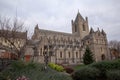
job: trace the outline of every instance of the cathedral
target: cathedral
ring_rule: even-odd
[[[72,29],[72,33],[68,33],[53,31],[48,30],[40,29],[38,25],[37,24],[34,30],[34,33],[32,37],[32,41],[34,44],[33,50],[30,50],[30,46],[28,47],[29,49],[27,53],[34,53],[34,60],[41,63],[44,63],[46,58],[44,57],[47,56],[48,62],[50,62],[62,64],[79,64],[83,62],[83,55],[85,52],[86,46],[89,46],[90,49],[94,55],[94,57],[95,61],[99,61],[108,59],[108,45],[107,38],[106,34],[103,29],[101,30],[99,30],[99,27],[97,31],[94,31],[93,28],[89,29],[88,18],[83,18],[79,12],[78,12],[76,17],[74,21],[73,19],[71,22]]]

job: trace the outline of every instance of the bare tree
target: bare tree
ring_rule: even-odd
[[[112,52],[111,56],[113,53],[115,57],[118,58],[119,58],[120,54],[120,41],[113,40],[109,42],[109,46],[110,50]]]
[[[5,17],[1,17],[0,15],[0,36],[1,44],[6,47],[6,50],[10,49],[8,50],[12,52],[12,53],[16,53],[19,59],[22,55],[24,50],[22,49],[24,49],[26,45],[27,35],[27,31],[24,31],[24,23],[19,20],[17,20],[19,19],[15,17],[14,19],[7,18]]]

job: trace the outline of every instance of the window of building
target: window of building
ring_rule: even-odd
[[[75,24],[75,32],[77,32],[77,26]]]
[[[105,60],[105,55],[103,53],[101,56],[101,60]]]
[[[60,52],[60,58],[62,58],[62,52]]]
[[[71,56],[70,55],[70,51],[68,54],[69,59]]]
[[[76,52],[76,58],[78,58],[78,52]]]
[[[83,25],[83,31],[86,31],[86,28],[84,24]]]
[[[40,50],[40,54],[38,55],[42,55],[42,47]]]
[[[90,43],[88,40],[88,45]]]

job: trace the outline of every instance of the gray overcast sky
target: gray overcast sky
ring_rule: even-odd
[[[99,29],[104,29],[107,34],[108,38],[108,40],[119,40],[120,42],[120,36],[119,38],[120,32],[120,0],[0,0],[0,15],[5,16],[11,17],[15,17],[16,13],[16,9],[17,11],[17,17],[24,21],[27,28],[29,28],[30,33],[32,33],[36,24],[38,24],[41,29],[55,30],[58,31],[67,32],[71,33],[71,22],[72,18],[74,20],[77,14],[79,8],[79,11],[83,17],[85,17],[87,16],[89,21],[89,25],[91,28],[92,26],[94,30],[97,30],[97,27],[101,28]]]

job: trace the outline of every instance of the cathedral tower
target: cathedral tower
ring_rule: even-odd
[[[79,12],[78,13],[74,22],[72,19],[72,34],[79,35],[82,40],[86,35],[90,34],[89,33],[88,20],[87,16],[86,19],[83,18]]]

